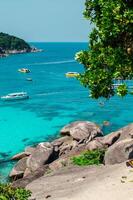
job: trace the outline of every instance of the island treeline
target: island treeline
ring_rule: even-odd
[[[32,50],[31,49],[31,47],[23,40],[14,36],[9,35],[1,32],[0,35],[0,48],[2,48],[4,50],[22,50],[26,49],[28,51]]]
[[[6,56],[10,54],[24,53],[31,52],[35,52],[39,51],[39,50],[33,47],[32,47],[26,42],[24,40],[14,36],[1,32],[0,35],[0,57],[2,57]]]

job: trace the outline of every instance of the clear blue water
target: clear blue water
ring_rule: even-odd
[[[25,91],[29,93],[30,98],[29,100],[9,102],[0,102],[0,140],[1,138],[0,147],[0,169],[1,179],[3,179],[8,173],[13,164],[12,162],[7,162],[12,155],[23,150],[27,146],[32,145],[38,142],[43,141],[51,140],[58,136],[59,136],[59,130],[66,124],[76,120],[87,120],[95,122],[102,126],[103,121],[109,121],[110,125],[107,127],[103,127],[104,134],[106,134],[132,122],[133,120],[133,109],[132,104],[133,100],[133,96],[130,95],[123,99],[115,97],[108,101],[106,101],[104,106],[99,105],[100,100],[96,101],[88,98],[89,94],[87,90],[83,87],[80,84],[76,79],[70,79],[65,77],[65,72],[72,71],[83,72],[83,67],[73,60],[76,52],[87,48],[87,43],[36,43],[33,45],[44,50],[44,52],[15,55],[0,59],[0,95],[4,95],[8,93]],[[26,67],[31,70],[31,74],[23,74],[17,72],[18,68],[22,68]],[[33,82],[26,81],[26,77],[32,77]]]

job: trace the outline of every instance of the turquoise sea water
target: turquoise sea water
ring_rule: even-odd
[[[123,99],[114,96],[110,101],[106,101],[104,106],[100,106],[101,99],[97,101],[88,98],[89,95],[87,90],[81,86],[79,82],[75,79],[70,79],[65,77],[65,73],[69,71],[83,72],[83,67],[73,60],[76,52],[87,48],[87,43],[35,43],[34,46],[45,50],[42,52],[25,54],[10,56],[9,57],[0,59],[0,95],[4,95],[8,93],[25,91],[29,93],[30,99],[22,101],[6,102],[0,102],[0,140],[1,138],[0,147],[0,170],[1,178],[5,177],[8,173],[13,164],[14,163],[8,162],[9,158],[16,153],[22,151],[26,146],[33,145],[38,142],[51,140],[58,136],[59,136],[59,130],[66,124],[76,120],[87,120],[95,122],[102,126],[103,121],[109,121],[110,125],[107,127],[103,127],[104,134],[106,134],[132,122],[133,120],[133,109],[132,104],[133,100],[133,96],[130,95]],[[18,68],[22,68],[26,67],[31,70],[31,74],[23,74],[17,72]],[[34,80],[31,82],[26,81],[26,77],[30,77]]]

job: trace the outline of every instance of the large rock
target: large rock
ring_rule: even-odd
[[[48,165],[45,165],[39,168],[35,171],[33,172],[35,173],[31,173],[23,178],[17,180],[12,183],[12,186],[18,188],[18,187],[25,188],[26,186],[27,185],[33,181],[44,175],[49,169]]]
[[[103,136],[103,134],[99,126],[94,123],[87,121],[78,121],[74,122],[62,128],[61,132],[60,130],[61,135],[66,136],[66,135],[71,136],[72,136],[72,138],[78,141],[82,140],[86,140],[90,141],[94,138],[99,136]]]
[[[119,132],[115,132],[110,134],[109,134],[103,137],[99,137],[93,138],[95,139],[91,141],[86,145],[86,149],[89,150],[104,149],[105,149],[112,145],[119,139],[120,135],[120,134]]]
[[[22,160],[19,160],[10,173],[10,175],[9,176],[14,179],[17,179],[23,177],[23,175],[26,169],[27,165],[27,157],[24,158],[20,159]]]
[[[38,145],[33,153],[33,154],[30,155],[27,160],[27,166],[31,171],[35,171],[36,170],[42,166],[49,163],[51,161],[54,151],[52,150],[54,150],[52,145],[50,143],[46,142],[45,143],[41,143]]]
[[[125,139],[123,140],[122,140],[118,142],[115,143],[115,144],[108,148],[108,149],[105,154],[105,164],[112,164],[110,165],[123,162],[129,159],[132,159],[133,157],[133,139]]]
[[[118,132],[120,133],[120,137],[119,137],[118,141],[120,141],[124,139],[131,138],[133,138],[133,123],[129,124],[130,125],[123,127],[125,128],[122,128],[115,132],[115,133]]]
[[[70,136],[65,136],[60,138],[59,138],[55,140],[51,143],[53,146],[58,146],[58,147],[62,145],[63,143],[73,139],[70,138]]]
[[[30,155],[34,153],[32,152],[34,152],[36,148],[34,147],[26,147],[25,150],[26,155]]]
[[[109,146],[113,145],[117,140],[118,142],[119,137],[120,139],[121,133],[122,132],[116,131],[118,132],[114,132],[103,137],[104,138],[99,138],[101,143],[105,146],[109,147]],[[96,139],[98,139],[97,137]]]
[[[106,147],[101,143],[101,142],[97,140],[97,137],[96,139],[91,141],[87,144],[85,148],[87,149],[85,150],[91,150],[102,149]]]
[[[69,167],[67,166],[71,165],[71,161],[70,158],[66,157],[67,158],[60,158],[56,160],[49,165],[50,170],[54,171],[58,171],[57,170],[62,168],[63,167],[67,167],[65,166]]]
[[[74,140],[70,139],[71,140],[68,140],[62,144],[59,148],[59,156],[66,155],[73,149],[78,145],[78,142]]]
[[[15,155],[10,159],[12,160],[19,160],[30,155],[34,152],[35,148],[36,147],[26,147],[24,152],[21,152]]]
[[[25,157],[27,157],[27,154],[24,152],[20,152],[22,153],[19,153],[15,155],[10,159],[12,160],[19,160]]]

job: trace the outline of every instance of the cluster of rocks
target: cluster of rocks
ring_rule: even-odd
[[[128,125],[128,126],[121,129],[108,135],[104,136],[100,127],[94,123],[87,121],[77,121],[64,127],[60,132],[62,137],[57,139],[52,142],[44,142],[40,143],[35,147],[27,147],[24,152],[18,154],[12,157],[12,160],[18,160],[17,164],[15,165],[10,174],[10,177],[14,180],[18,179],[23,180],[27,180],[27,176],[28,177],[33,180],[35,177],[44,175],[44,172],[48,172],[48,170],[56,170],[66,165],[70,162],[70,157],[77,155],[86,150],[107,149],[105,155],[105,164],[113,164],[122,162],[131,158],[133,158],[133,124]]]

